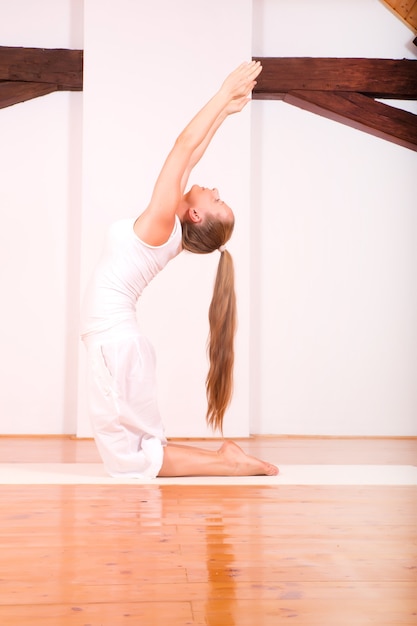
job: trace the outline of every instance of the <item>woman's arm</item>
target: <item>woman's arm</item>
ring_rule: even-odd
[[[191,170],[201,158],[215,133],[228,115],[241,110],[249,100],[250,93],[256,83],[255,79],[259,74],[262,68],[259,62],[251,62],[242,64],[227,77],[219,90],[197,114],[180,134],[168,156],[159,175],[154,188],[150,203],[147,208],[137,221],[135,227],[137,234],[143,239],[152,245],[160,245],[168,239],[174,225],[175,215]]]
[[[194,151],[190,159],[181,181],[181,192],[183,194],[190,174],[192,170],[202,157],[216,132],[228,115],[241,111],[246,104],[250,101],[250,98],[244,96],[242,97],[233,99],[220,113],[204,139]]]

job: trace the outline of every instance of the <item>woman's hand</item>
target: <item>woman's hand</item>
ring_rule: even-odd
[[[243,97],[232,99],[226,106],[224,110],[225,115],[229,115],[240,112],[248,102],[250,102],[251,98],[249,97],[243,96]]]
[[[229,114],[241,111],[246,104],[250,99],[250,94],[256,84],[256,79],[262,70],[262,67],[259,61],[252,61],[248,63],[246,61],[236,68],[224,81],[220,90],[226,97],[228,101],[226,108],[227,115]]]

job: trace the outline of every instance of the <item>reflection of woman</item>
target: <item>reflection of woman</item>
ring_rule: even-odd
[[[277,474],[277,468],[244,453],[235,443],[226,441],[217,452],[187,446],[167,444],[155,396],[155,360],[152,346],[140,332],[136,318],[136,303],[144,288],[165,265],[183,249],[198,253],[209,253],[219,249],[220,257],[210,311],[209,371],[207,379],[208,424],[221,430],[224,414],[232,395],[233,343],[235,328],[235,302],[233,264],[231,256],[224,246],[232,234],[234,222],[233,212],[220,198],[217,189],[208,189],[194,185],[184,194],[190,172],[203,155],[215,132],[228,115],[241,111],[250,98],[250,93],[262,68],[258,61],[241,65],[227,77],[219,90],[191,121],[178,137],[163,166],[155,185],[149,205],[136,220],[120,220],[111,226],[103,256],[94,274],[86,295],[82,337],[87,348],[90,367],[90,407],[95,440],[109,474],[139,477],[194,475],[228,475]]]

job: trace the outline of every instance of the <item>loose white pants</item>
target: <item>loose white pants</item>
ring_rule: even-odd
[[[97,344],[90,342],[87,346],[89,365],[89,405],[93,431],[96,443],[106,469],[110,475],[138,478],[153,478],[158,475],[163,461],[163,447],[167,443],[156,399],[155,358],[153,346],[143,335],[107,340]]]

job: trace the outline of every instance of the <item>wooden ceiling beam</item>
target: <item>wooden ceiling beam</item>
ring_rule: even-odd
[[[381,59],[295,58],[282,58],[260,57],[263,68],[253,93],[253,99],[278,99],[312,112],[326,117],[408,148],[417,151],[417,115],[377,102],[374,98],[405,100],[417,100],[417,61],[405,59],[401,60]]]
[[[49,83],[39,83],[16,81],[0,81],[0,108],[4,108],[22,102],[41,96],[57,91],[57,86]]]
[[[284,101],[303,109],[349,126],[413,150],[417,150],[417,115],[390,106],[358,93],[307,91],[298,90],[285,95]]]
[[[304,57],[284,58],[258,57],[262,64],[263,70],[257,80],[257,84],[254,91],[254,97],[258,99],[282,99],[283,94],[296,90],[357,92],[376,98],[409,100],[417,100],[417,61],[408,59],[394,60],[390,59],[348,58],[314,58]]]
[[[0,46],[0,109],[7,106],[56,91],[83,91],[83,50],[22,48]]]

